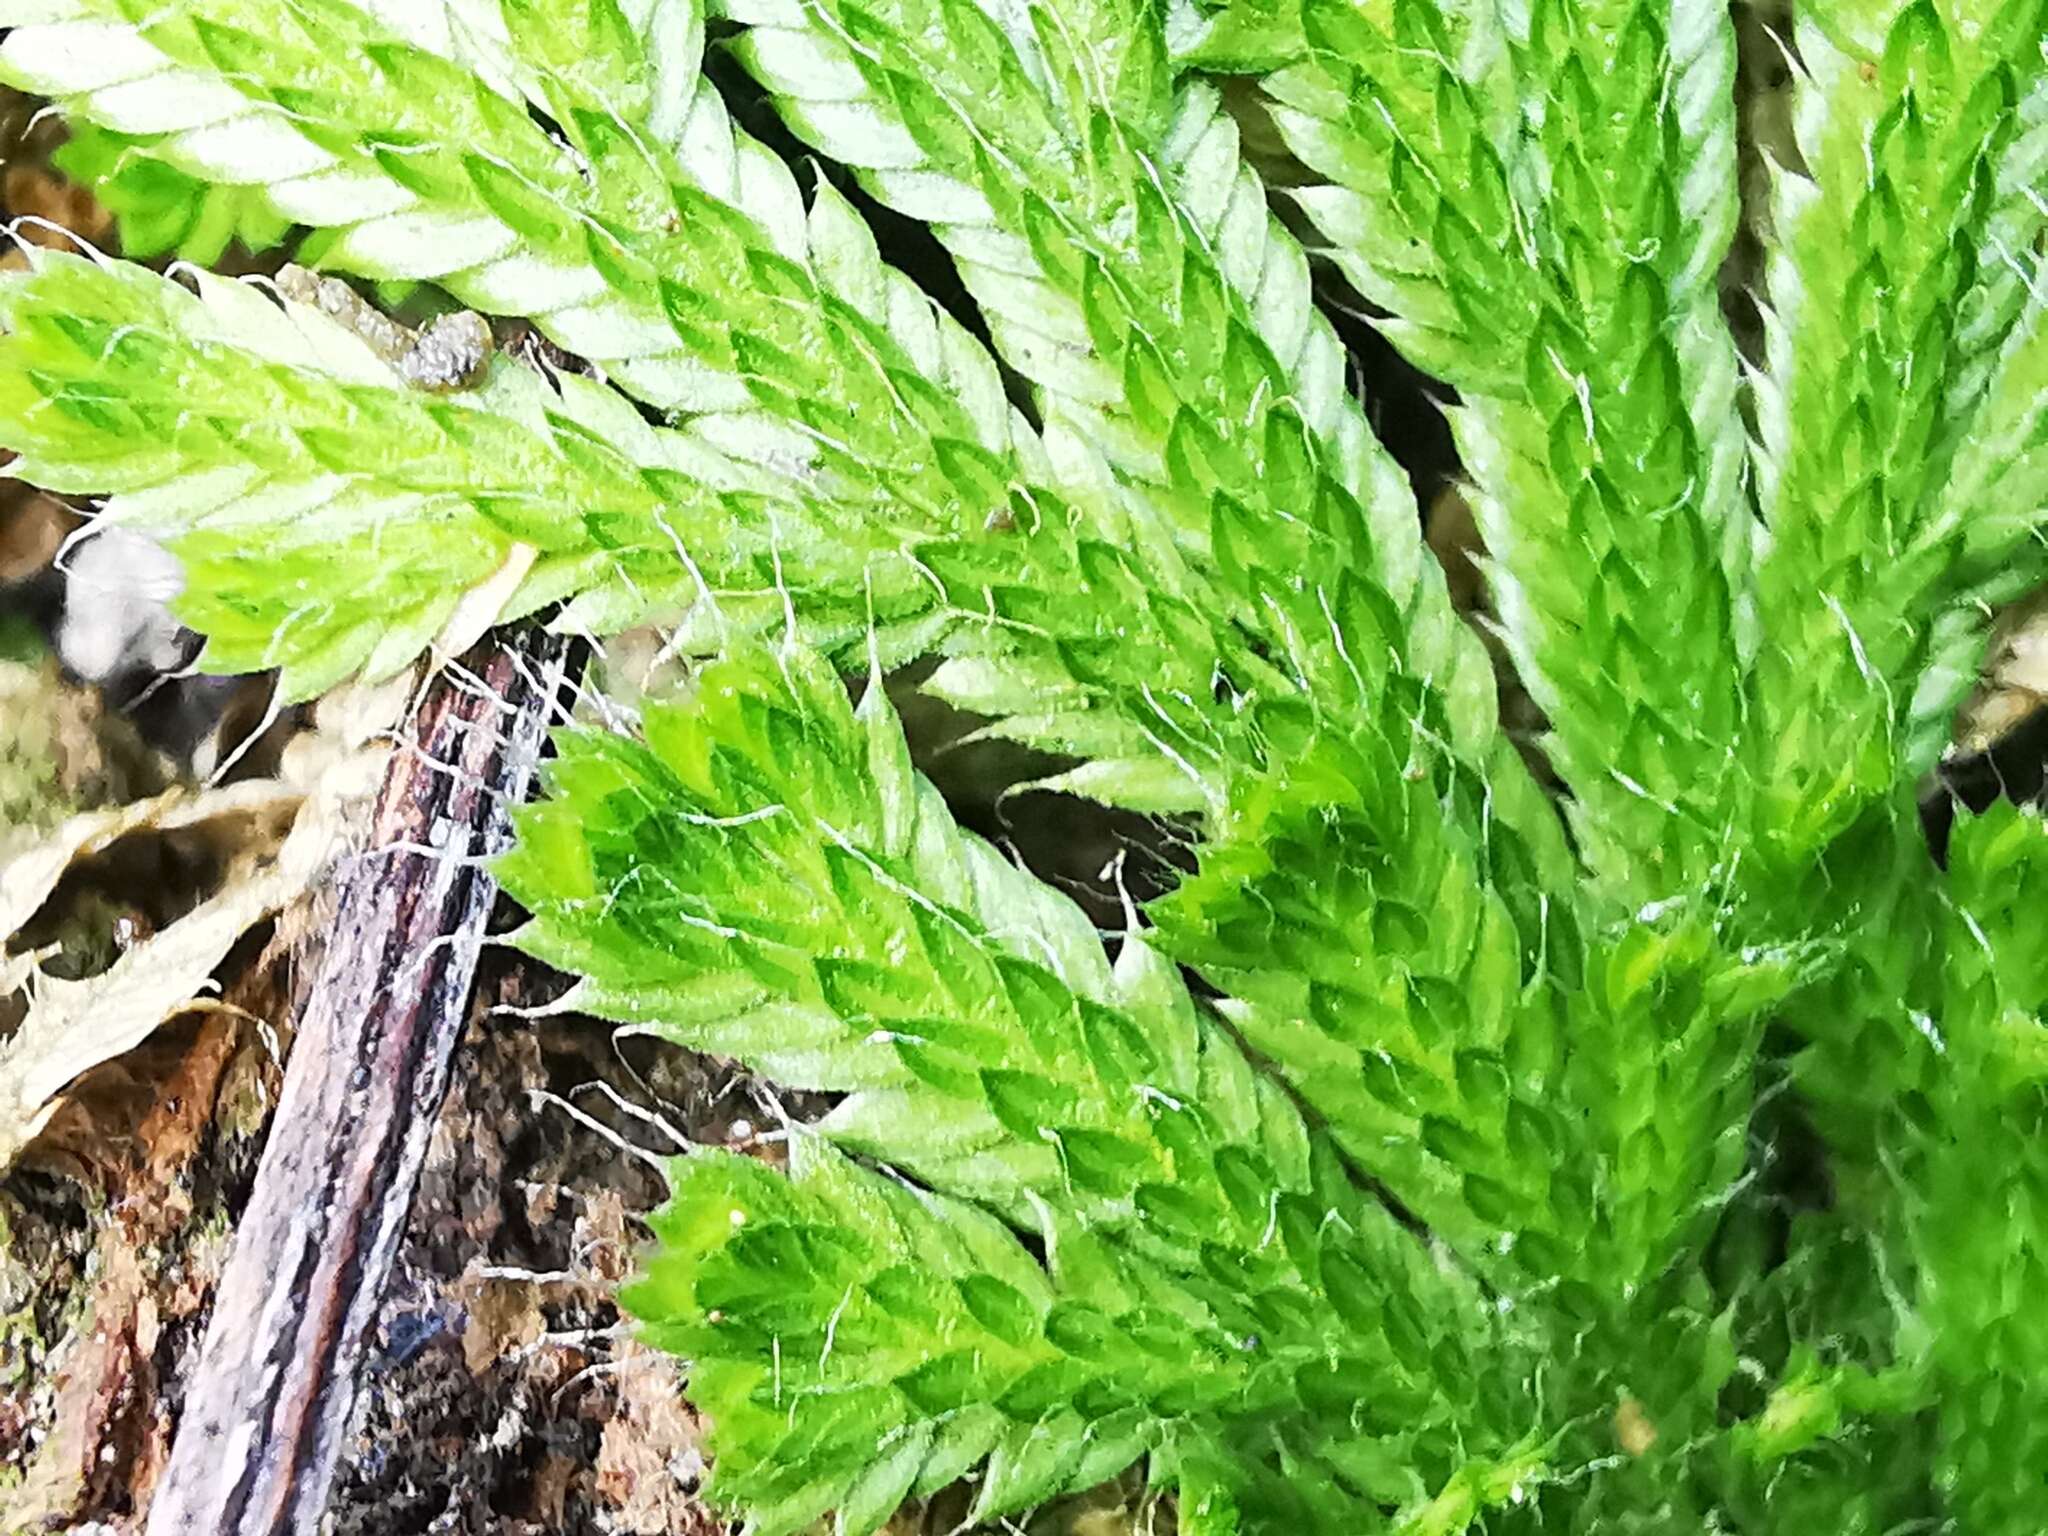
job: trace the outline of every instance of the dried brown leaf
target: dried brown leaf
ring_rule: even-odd
[[[47,1123],[64,1088],[82,1073],[135,1047],[167,1019],[205,996],[214,972],[243,933],[305,893],[347,839],[349,809],[374,785],[379,755],[367,753],[333,764],[309,797],[280,782],[260,781],[193,796],[180,794],[72,820],[51,839],[16,857],[0,873],[0,932],[15,932],[40,907],[75,860],[139,829],[162,831],[230,814],[264,820],[297,811],[281,844],[252,838],[221,889],[184,916],[124,952],[104,972],[74,981],[38,973],[30,978],[28,1011],[19,1028],[0,1045],[0,1169],[4,1169]]]
[[[468,1318],[461,1338],[465,1363],[473,1374],[482,1374],[506,1354],[536,1344],[547,1329],[538,1285],[528,1280],[470,1275],[457,1288],[457,1295],[464,1301]]]
[[[2048,592],[2039,592],[2006,610],[1995,625],[1985,655],[1979,687],[1960,712],[1956,735],[1958,749],[1965,754],[1985,751],[2025,719],[2048,706]]]
[[[696,1416],[685,1401],[675,1365],[666,1357],[629,1343],[620,1347],[616,1358],[619,1411],[604,1427],[597,1462],[597,1493],[612,1509],[615,1529],[637,1536],[711,1536],[723,1528],[694,1493],[705,1471]]]

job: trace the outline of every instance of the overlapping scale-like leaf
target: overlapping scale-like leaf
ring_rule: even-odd
[[[1153,5],[1089,7],[1085,25],[1058,4],[999,11],[935,0],[839,6],[826,0],[743,0],[728,12],[748,26],[738,48],[799,135],[853,167],[883,203],[932,223],[989,323],[998,351],[1037,388],[1055,472],[1069,482],[1113,484],[1137,541],[1178,545],[1198,570],[1214,570],[1230,600],[1270,610],[1273,635],[1324,699],[1344,665],[1344,637],[1293,584],[1298,573],[1350,566],[1371,574],[1405,616],[1402,667],[1447,695],[1451,745],[1502,781],[1501,813],[1534,815],[1520,766],[1498,749],[1490,672],[1475,641],[1451,615],[1439,574],[1421,552],[1412,495],[1347,391],[1342,348],[1313,303],[1305,256],[1272,215],[1213,87],[1174,84],[1165,67],[1162,21]],[[1244,530],[1234,547],[1218,549],[1220,518]]]
[[[729,10],[748,26],[739,51],[776,93],[785,117],[814,144],[857,167],[878,198],[931,224],[954,255],[1006,358],[1038,388],[1049,418],[1079,432],[1088,448],[1163,496],[1190,496],[1167,471],[1168,442],[1184,409],[1196,418],[1179,429],[1244,440],[1255,459],[1267,414],[1286,407],[1330,451],[1348,488],[1412,523],[1413,507],[1346,392],[1341,346],[1310,300],[1305,258],[1267,212],[1262,187],[1238,156],[1237,132],[1210,89],[1175,90],[1165,68],[1160,30],[1149,6],[1132,6],[1111,64],[1083,56],[1059,5],[997,18],[973,6],[917,3],[835,9],[782,0],[750,0]],[[1197,493],[1165,508],[1169,529],[1198,543],[1206,533],[1206,509]],[[1410,537],[1388,559],[1412,558]],[[866,141],[886,130],[886,154]]]
[[[777,483],[675,432],[648,427],[616,394],[574,374],[548,379],[501,356],[480,388],[439,395],[412,389],[367,344],[318,309],[227,280],[200,277],[198,294],[137,267],[42,252],[31,272],[1,279],[0,393],[7,445],[23,453],[13,472],[54,489],[112,495],[107,515],[165,537],[186,565],[185,615],[209,637],[206,665],[226,671],[282,666],[286,695],[303,698],[361,669],[380,676],[402,667],[452,624],[474,630],[567,596],[602,590],[615,610],[630,612],[684,580],[700,583],[698,620],[707,631],[780,622],[793,605],[820,641],[930,623],[936,596],[897,532],[880,522],[837,528],[776,494]]]
[[[530,114],[514,83],[535,71],[490,32],[488,12],[464,6],[467,28],[375,16],[339,0],[182,0],[160,7],[110,0],[25,1],[0,56],[8,80],[55,97],[78,116],[152,139],[152,151],[210,181],[257,185],[289,217],[339,232],[322,254],[328,265],[374,277],[431,278],[483,312],[531,317],[552,339],[655,404],[710,415],[699,430],[729,451],[819,482],[856,504],[921,497],[934,509],[978,493],[977,521],[1000,507],[981,480],[955,472],[959,453],[1009,453],[1012,423],[992,362],[958,327],[901,281],[882,284],[874,313],[857,312],[819,282],[810,259],[814,220],[783,163],[733,130],[719,96],[695,78],[702,20],[689,5],[639,5],[632,22],[608,6],[594,11],[643,77],[659,57],[661,95],[622,93],[615,112],[595,113],[553,91],[576,142],[556,140]],[[610,84],[595,57],[576,82],[601,91]],[[521,37],[558,18],[519,16]]]
[[[633,737],[572,731],[502,873],[535,915],[517,942],[583,978],[567,1002],[835,1097],[780,1169],[721,1153],[685,1158],[632,1304],[656,1340],[690,1356],[726,1499],[765,1531],[879,1528],[902,1497],[974,1473],[978,1517],[1009,1513],[1148,1457],[1190,1536],[1702,1526],[2021,1529],[2048,1469],[2027,1389],[2048,1364],[2026,1297],[2041,1281],[2042,825],[2010,810],[1961,823],[1946,884],[1923,853],[1902,787],[1937,756],[1992,605],[2046,570],[2042,0],[1834,0],[1799,13],[1798,172],[1778,174],[1756,465],[1769,546],[1753,561],[1733,360],[1713,281],[1734,213],[1729,27],[1712,5],[1560,0],[1504,9],[1431,0],[732,0],[726,37],[788,125],[862,184],[798,176],[736,126],[700,67],[706,18],[691,0],[0,0],[0,70],[59,99],[135,166],[204,178],[215,210],[275,206],[323,230],[325,261],[369,276],[428,277],[480,310],[525,317],[601,372],[556,378],[500,358],[473,389],[424,394],[329,318],[250,286],[46,255],[0,282],[0,433],[31,480],[91,496],[175,545],[213,667],[282,666],[293,697],[560,600],[572,627],[662,621],[703,669]],[[1490,677],[1414,540],[1414,506],[1347,391],[1342,353],[1217,91],[1188,69],[1263,71],[1274,117],[1311,179],[1291,195],[1398,346],[1451,384],[1510,651],[1547,711],[1586,880],[1575,886],[1551,812],[1494,732]],[[939,655],[933,690],[1078,766],[1052,782],[1141,810],[1203,813],[1196,870],[1110,958],[1077,910],[959,829],[910,761],[879,685],[851,705],[834,671]],[[881,259],[867,197],[933,227],[993,345]],[[1826,1141],[1828,1198],[1810,1210],[1769,1187],[1788,1126]],[[1756,1095],[1761,1018],[1788,1021],[1787,1096]]]
[[[950,439],[1035,463],[1033,435],[1011,408],[988,351],[903,273],[880,262],[872,234],[829,185],[819,185],[808,208],[783,160],[735,126],[719,92],[698,73],[705,17],[694,0],[465,0],[454,9],[472,43],[447,42],[451,57],[479,53],[565,136],[606,222],[652,235],[649,253],[669,323],[725,379],[691,407],[710,413],[696,425],[734,453],[805,474],[857,454],[886,469],[888,491],[908,495],[942,482]],[[747,273],[750,304],[733,305],[725,292],[737,272]]]
[[[164,256],[204,264],[218,261],[233,243],[251,252],[267,250],[287,238],[292,222],[276,211],[260,188],[206,185],[142,148],[142,140],[84,123],[71,124],[66,141],[52,156],[53,166],[87,189],[114,218],[122,254],[139,261]]]
[[[1297,194],[1353,285],[1392,315],[1383,328],[1414,359],[1464,393],[1454,421],[1491,560],[1494,598],[1517,670],[1552,720],[1551,757],[1572,787],[1581,852],[1608,892],[1626,904],[1660,899],[1724,876],[1731,781],[1724,746],[1740,725],[1735,675],[1748,530],[1738,507],[1743,438],[1735,405],[1736,359],[1709,282],[1733,227],[1732,40],[1724,14],[1702,5],[1543,3],[1507,30],[1488,7],[1312,0],[1304,8],[1309,57],[1266,79],[1286,141],[1322,182]]]
[[[713,1420],[713,1498],[747,1512],[750,1530],[778,1536],[832,1512],[836,1530],[866,1536],[903,1502],[975,1473],[974,1517],[991,1521],[1068,1490],[1086,1489],[1148,1455],[1152,1482],[1178,1491],[1181,1529],[1210,1536],[1348,1536],[1380,1530],[1452,1529],[1488,1505],[1507,1503],[1545,1473],[1535,1450],[1459,1462],[1439,1492],[1425,1489],[1427,1427],[1405,1424],[1383,1435],[1335,1414],[1320,1428],[1299,1411],[1298,1362],[1191,1309],[1170,1277],[1071,1226],[1047,1234],[1045,1266],[982,1209],[871,1171],[805,1135],[792,1143],[788,1176],[734,1154],[706,1151],[676,1163],[670,1200],[651,1219],[662,1246],[622,1296],[651,1340],[692,1360],[691,1395]],[[1407,1519],[1389,1523],[1380,1508],[1411,1507]]]
[[[501,356],[481,388],[436,395],[411,388],[354,335],[314,310],[239,283],[202,279],[200,296],[140,268],[43,253],[32,271],[0,278],[9,331],[0,340],[0,441],[24,454],[13,472],[55,490],[113,496],[109,512],[169,541],[189,567],[184,614],[211,638],[207,665],[229,670],[282,666],[289,695],[303,697],[362,668],[383,674],[407,664],[436,638],[569,598],[564,624],[605,632],[648,619],[679,621],[678,645],[700,651],[761,625],[787,625],[860,665],[873,641],[891,662],[938,648],[985,681],[980,700],[1023,740],[1085,760],[1067,782],[1144,810],[1220,806],[1233,772],[1257,761],[1283,718],[1251,700],[1287,698],[1283,678],[1230,626],[1157,588],[1128,553],[1087,537],[1085,523],[1047,491],[1029,497],[990,473],[975,483],[1001,504],[1009,526],[955,531],[952,518],[907,499],[848,520],[829,499],[794,496],[787,476],[715,452],[701,436],[648,426],[626,401],[590,380],[567,374],[551,381]]]
[[[1308,0],[1300,49],[1263,80],[1286,141],[1317,179],[1294,194],[1396,345],[1463,393],[1453,419],[1475,489],[1501,624],[1518,670],[1547,711],[1591,903],[1516,917],[1511,1008],[1467,1008],[1460,948],[1380,938],[1389,912],[1510,911],[1430,829],[1378,855],[1369,829],[1426,814],[1396,797],[1316,823],[1279,824],[1302,851],[1237,886],[1198,879],[1182,895],[1236,976],[1254,950],[1226,936],[1307,925],[1338,947],[1328,966],[1298,965],[1233,984],[1262,998],[1258,1036],[1298,1042],[1304,1094],[1351,1101],[1332,1123],[1375,1133],[1378,1163],[1467,1245],[1520,1246],[1525,1279],[1582,1274],[1613,1299],[1657,1272],[1741,1171],[1747,1071],[1762,1008],[1811,967],[1810,954],[1759,943],[1735,882],[1746,784],[1728,747],[1746,729],[1739,673],[1752,638],[1745,606],[1750,559],[1735,355],[1710,282],[1733,227],[1732,33],[1713,7],[1549,3],[1521,15],[1418,1]],[[1278,37],[1252,7],[1194,32],[1196,54]],[[1295,872],[1374,869],[1372,882]],[[1431,1014],[1444,1021],[1426,1046],[1413,1033]],[[1497,1218],[1531,1209],[1545,1216],[1512,1228]]]
[[[654,1342],[692,1359],[691,1394],[714,1422],[714,1497],[748,1512],[750,1528],[767,1534],[799,1530],[830,1511],[850,1534],[875,1530],[905,1498],[933,1491],[983,1466],[975,1513],[993,1519],[1068,1489],[1092,1487],[1166,1441],[1188,1413],[1225,1406],[1252,1411],[1277,1396],[1269,1364],[1189,1318],[1133,1300],[1125,1313],[1106,1309],[1102,1274],[1089,1300],[1048,1274],[1013,1235],[978,1209],[864,1170],[805,1136],[792,1145],[790,1177],[736,1155],[706,1151],[676,1165],[670,1202],[652,1217],[662,1248],[623,1298]]]
[[[1506,1452],[1523,1429],[1509,1351],[1474,1359],[1468,1337],[1481,1301],[1351,1183],[1325,1142],[1197,1009],[1177,972],[1134,934],[1112,966],[1079,911],[955,826],[933,790],[911,772],[900,730],[875,684],[856,714],[836,676],[814,657],[788,652],[723,660],[701,674],[692,700],[648,709],[646,744],[588,731],[563,737],[548,800],[519,817],[519,845],[499,873],[534,914],[515,942],[583,978],[563,1002],[743,1061],[788,1085],[846,1093],[814,1132],[951,1196],[976,1200],[1047,1240],[1057,1281],[1078,1298],[1058,1256],[1095,1250],[1136,1276],[1129,1298],[1175,1311],[1207,1350],[1226,1340],[1231,1385],[1183,1410],[1233,1421],[1274,1412],[1310,1426],[1328,1416],[1372,1440],[1391,1436],[1425,1485],[1451,1477],[1468,1452]],[[1332,1450],[1333,1476],[1363,1478]]]
[[[1928,1092],[1933,1113],[1918,1137],[1918,1173],[1908,1184],[1919,1274],[1918,1303],[1936,1364],[1943,1479],[1960,1525],[1969,1530],[2019,1530],[2033,1520],[2048,1471],[2048,1431],[2038,1411],[2036,1388],[2048,1373],[2048,1320],[2032,1301],[2048,1281],[2048,1089],[2048,957],[2039,942],[2039,915],[2048,901],[2048,830],[2039,814],[2007,806],[1959,824],[1951,845],[1952,913],[1945,929],[1940,1063]]]
[[[1493,729],[1492,680],[1472,639],[1451,615],[1436,571],[1420,572],[1412,504],[1376,450],[1361,458],[1358,409],[1336,389],[1335,339],[1310,306],[1305,265],[1239,158],[1236,130],[1206,86],[1174,88],[1144,49],[1156,16],[1137,7],[1122,70],[1071,72],[1057,6],[1004,14],[921,0],[877,7],[752,1],[733,10],[749,26],[740,50],[799,134],[857,167],[878,199],[933,220],[1008,360],[1039,387],[1054,464],[1070,468],[1084,448],[1134,506],[1270,636],[1303,688],[1254,703],[1277,771],[1244,778],[1202,852],[1201,888],[1233,894],[1246,861],[1258,864],[1267,886],[1252,897],[1283,909],[1307,899],[1324,865],[1260,859],[1274,801],[1304,804],[1312,820],[1373,791],[1374,773],[1405,774],[1446,830],[1408,846],[1348,845],[1340,856],[1353,868],[1398,861],[1418,882],[1453,880],[1447,857],[1483,886],[1495,860],[1542,884],[1563,866],[1552,816]],[[1332,1051],[1350,1061],[1360,1038],[1331,1042],[1298,1010],[1258,1041],[1379,1177],[1391,1177],[1382,1117],[1363,1114],[1355,1077],[1326,1072]],[[1283,946],[1224,949],[1197,939],[1198,922],[1167,929],[1176,953],[1242,993],[1287,986]],[[933,679],[934,690],[972,708],[990,703],[971,686],[987,674],[949,666]],[[1402,926],[1360,879],[1349,930]],[[866,160],[858,149],[878,118],[896,132],[890,156]],[[1434,1218],[1439,1206],[1393,1181]]]
[[[2034,293],[2000,353],[1969,432],[1949,466],[1934,514],[1915,538],[1917,548],[1945,551],[1940,566],[1922,565],[1937,575],[1916,608],[1935,615],[1921,648],[1926,658],[1907,705],[1901,735],[1902,777],[1917,776],[1934,763],[1949,744],[1958,705],[1976,681],[1994,609],[2048,581],[2048,265],[2037,259],[2033,266]]]
[[[2048,15],[2039,5],[1817,7],[1801,22],[1795,124],[1808,175],[1778,174],[1775,220],[1780,237],[1768,270],[1767,369],[1757,382],[1760,483],[1771,543],[1758,572],[1758,605],[1767,627],[1752,686],[1761,732],[1749,756],[1760,794],[1753,886],[1778,907],[1778,923],[1825,931],[1844,956],[1840,978],[1794,1018],[1807,1043],[1801,1079],[1833,1141],[1844,1190],[1866,1190],[1871,1221],[1895,1209],[1886,1142],[1904,1092],[1920,1092],[1940,1067],[1923,1024],[1939,1012],[1917,968],[1931,933],[1926,861],[1913,846],[1913,814],[1899,802],[1950,741],[1955,707],[1977,672],[1992,603],[2015,596],[2039,566],[2037,509],[2048,501],[2048,470],[2033,450],[2040,431],[2039,170],[2043,156],[2041,62]]]
[[[1306,814],[1270,798],[1247,817],[1236,839],[1154,909],[1167,944],[1230,995],[1224,1006],[1251,1046],[1282,1067],[1351,1153],[1470,1262],[1526,1285],[1530,1269],[1549,1282],[1571,1269],[1571,1254],[1541,1231],[1558,1212],[1549,1191],[1563,1139],[1546,1104],[1563,1058],[1558,978],[1576,978],[1578,942],[1566,912],[1514,911],[1478,876],[1478,851],[1462,841],[1436,784],[1402,775],[1393,764],[1340,758],[1326,745],[1323,770],[1332,781],[1357,786],[1348,803]],[[1490,851],[1505,890],[1526,892],[1505,842]]]
[[[2036,0],[1817,7],[1801,20],[1796,128],[1810,178],[1782,172],[1777,182],[1777,243],[1769,268],[1768,381],[1759,386],[1763,507],[1772,546],[1759,571],[1759,610],[1769,622],[1755,688],[1765,728],[1757,738],[1768,852],[1793,862],[1821,848],[1899,781],[1897,726],[1912,705],[1916,672],[1930,650],[1946,678],[1975,666],[1958,655],[1952,626],[1933,622],[1950,598],[1955,553],[1980,509],[1962,502],[1981,495],[1994,525],[2000,501],[2048,492],[2038,464],[2015,463],[2022,482],[1996,494],[1997,471],[1980,455],[2023,446],[1999,440],[2034,410],[2035,351],[2024,339],[2027,283],[2038,280],[2039,189],[2038,80],[2048,15]],[[1906,755],[1924,767],[1944,725],[1924,703]],[[1980,412],[1995,425],[1958,465],[1956,450]],[[1944,504],[1943,486],[1952,466],[1961,472],[1961,498]],[[1931,691],[1953,697],[1954,683],[1937,676]]]
[[[1496,836],[1489,885],[1434,788],[1363,760],[1328,766],[1332,778],[1367,787],[1343,805],[1307,816],[1279,802],[1154,909],[1168,943],[1231,996],[1222,1006],[1251,1045],[1280,1068],[1351,1153],[1475,1267],[1512,1294],[1535,1289],[1592,1312],[1644,1287],[1682,1243],[1703,1237],[1702,1221],[1743,1170],[1744,1065],[1759,1014],[1812,974],[1824,956],[1805,946],[1756,945],[1728,954],[1711,916],[1676,906],[1612,926],[1591,925],[1573,908],[1549,902],[1510,839]]]
[[[126,126],[175,136],[202,119],[222,132],[158,147],[197,170],[218,140],[248,158],[210,174],[265,178],[281,207],[343,228],[327,260],[377,275],[431,276],[481,308],[523,314],[645,396],[700,412],[687,429],[722,455],[786,477],[796,499],[835,504],[845,518],[905,519],[958,534],[1078,522],[1107,544],[1094,563],[1146,568],[1129,583],[1081,558],[1063,581],[991,540],[937,575],[942,588],[1010,589],[1014,608],[989,617],[1033,637],[1039,607],[1081,582],[1126,589],[1144,624],[1117,627],[1116,658],[1033,658],[1001,671],[1008,692],[1035,698],[1018,734],[1092,761],[1062,784],[1143,809],[1215,808],[1218,732],[1242,736],[1220,761],[1255,762],[1287,733],[1269,719],[1241,734],[1254,705],[1346,727],[1381,657],[1357,658],[1344,628],[1341,551],[1372,548],[1359,501],[1328,477],[1293,405],[1270,406],[1288,379],[1249,380],[1257,409],[1226,441],[1194,434],[1173,473],[1191,485],[1220,573],[1182,572],[1170,538],[1148,539],[1115,513],[1115,492],[1049,466],[1004,405],[988,358],[876,258],[870,237],[840,199],[822,193],[807,211],[780,163],[732,131],[721,104],[694,76],[694,13],[664,4],[623,25],[606,8],[454,6],[399,26],[331,0],[274,8],[265,0],[186,0],[129,14],[126,0],[67,0],[24,19],[5,45],[15,76],[60,94],[72,110],[103,119],[139,97],[162,117]],[[1489,732],[1492,684],[1446,606],[1426,601],[1400,626],[1397,663],[1443,689],[1434,724],[1502,765],[1495,812],[1537,828],[1549,814]],[[1251,271],[1275,270],[1291,335],[1333,342],[1309,313],[1289,246],[1258,217]],[[666,588],[622,604],[593,593],[574,617],[603,629],[692,599],[695,578],[673,570]],[[1094,692],[1125,658],[1145,679],[1139,725],[1093,708]],[[991,706],[987,669],[939,678],[956,703]],[[1231,611],[1248,634],[1239,641],[1189,614]],[[298,159],[329,205],[292,202]],[[565,145],[528,116],[521,93],[564,122]],[[1214,493],[1219,473],[1240,481],[1255,466],[1251,500]],[[1419,562],[1413,541],[1377,541],[1383,556]],[[1266,343],[1240,325],[1245,357],[1274,361]],[[1336,380],[1322,369],[1318,410],[1330,414]]]
[[[301,223],[345,232],[334,258],[370,276],[436,279],[486,310],[537,316],[560,312],[558,340],[631,374],[630,357],[677,348],[649,294],[635,302],[612,294],[590,260],[575,209],[585,201],[573,164],[509,100],[470,72],[408,44],[370,15],[347,5],[126,7],[115,0],[21,0],[3,14],[13,28],[0,48],[0,65],[11,84],[56,98],[74,116],[137,137],[150,151],[197,177],[231,186],[262,186],[278,210]],[[559,207],[552,219],[500,217],[470,172],[472,158],[484,181]],[[613,347],[594,345],[600,325],[612,332]]]

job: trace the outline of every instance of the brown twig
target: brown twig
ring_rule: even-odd
[[[360,1368],[466,1018],[477,959],[498,888],[481,861],[509,842],[509,809],[529,790],[548,723],[574,666],[569,644],[528,628],[485,642],[431,684],[385,776],[364,851],[341,872],[335,926],[301,1012],[299,1029],[251,1201],[241,1221],[167,1467],[151,1507],[148,1536],[280,1536],[317,1530],[346,1434]]]

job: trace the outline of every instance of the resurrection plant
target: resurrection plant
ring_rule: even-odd
[[[1740,351],[1720,296],[1741,207],[1732,18],[1707,0],[724,0],[0,0],[0,76],[59,105],[143,252],[300,238],[301,271],[269,284],[40,250],[0,281],[0,435],[20,475],[165,541],[214,670],[276,669],[295,700],[525,614],[594,636],[659,625],[689,680],[613,722],[568,728],[501,878],[532,916],[514,943],[582,979],[564,1005],[720,1055],[832,1107],[789,1133],[787,1166],[711,1149],[680,1158],[628,1308],[687,1368],[716,1461],[709,1492],[759,1533],[876,1530],[904,1502],[966,1478],[985,1521],[1143,1465],[1185,1532],[2036,1532],[2048,1487],[2048,848],[2039,815],[2001,802],[1928,844],[1918,808],[2000,603],[2048,578],[2048,9],[2041,0],[1801,0],[1784,30],[1792,126],[1746,219],[1766,251]],[[918,659],[922,689],[1062,765],[1042,786],[1170,820],[1189,869],[1107,942],[1072,902],[966,830],[913,764],[881,676]],[[1422,545],[1413,493],[1355,397],[1328,304],[1358,312],[1446,393],[1504,659],[1546,717],[1538,775],[1497,721],[1495,666]],[[490,355],[470,313],[405,332],[341,278],[400,283],[547,338]]]

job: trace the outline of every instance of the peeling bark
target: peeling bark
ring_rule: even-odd
[[[570,643],[528,628],[484,643],[433,679],[387,772],[364,849],[340,876],[334,929],[307,997],[256,1187],[241,1224],[147,1529],[150,1536],[268,1536],[316,1530],[345,1440],[374,1321],[466,1020],[478,956],[498,888],[482,863],[509,843],[509,810],[530,788],[547,727],[574,666]]]

